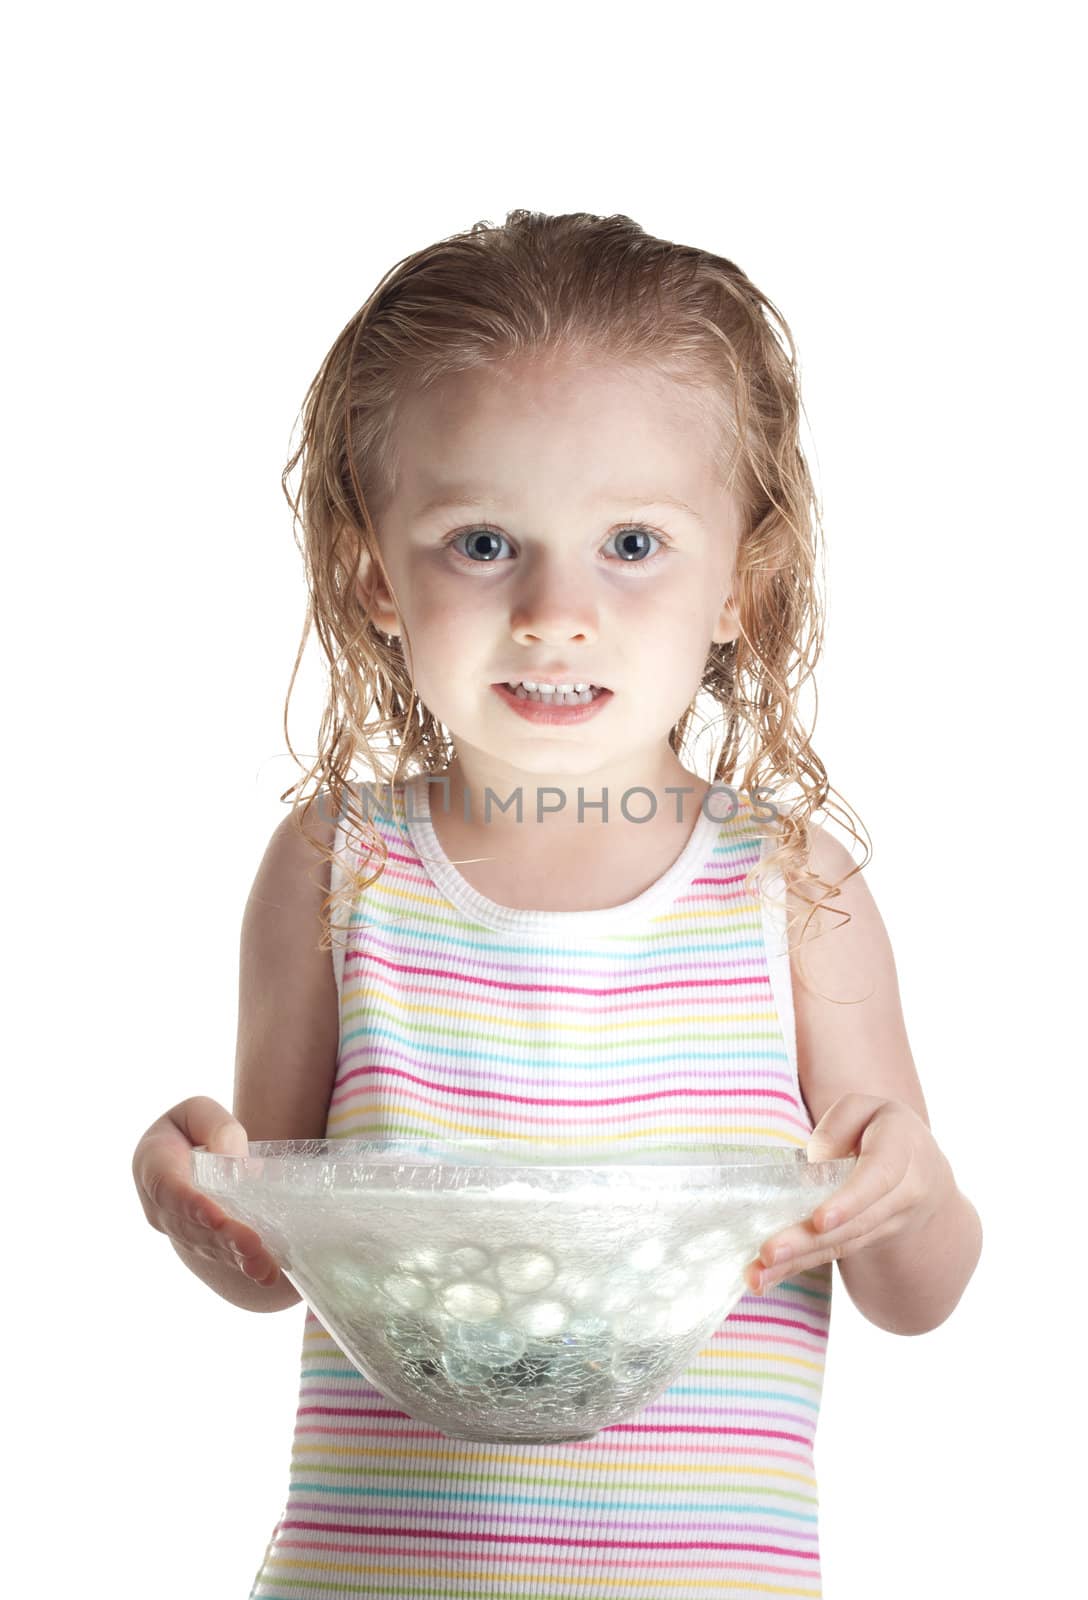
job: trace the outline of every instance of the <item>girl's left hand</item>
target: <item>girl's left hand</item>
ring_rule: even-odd
[[[814,1128],[806,1148],[810,1162],[858,1154],[854,1170],[839,1190],[807,1219],[766,1241],[745,1275],[751,1290],[761,1293],[783,1279],[829,1261],[841,1259],[899,1235],[921,1230],[939,1207],[953,1179],[951,1169],[923,1119],[903,1102],[850,1093],[835,1101]]]

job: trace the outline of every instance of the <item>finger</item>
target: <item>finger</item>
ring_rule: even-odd
[[[230,1266],[245,1273],[249,1277],[259,1282],[272,1281],[280,1269],[274,1259],[266,1251],[248,1252],[239,1249],[218,1237],[207,1235],[204,1239],[192,1242],[174,1237],[174,1242],[183,1252],[192,1254],[204,1260]]]
[[[192,1146],[167,1116],[156,1131],[150,1131],[142,1140],[133,1161],[133,1171],[141,1201],[149,1223],[160,1231],[171,1231],[173,1222],[193,1210],[198,1198],[192,1187],[189,1160]]]
[[[862,1250],[894,1236],[898,1230],[898,1214],[893,1210],[874,1226],[853,1232],[851,1236],[836,1240],[821,1241],[820,1248],[805,1250],[796,1258],[767,1270],[762,1268],[757,1260],[746,1269],[746,1280],[755,1293],[765,1293],[779,1283],[830,1262],[841,1261]]]
[[[252,1240],[241,1241],[233,1239],[225,1228],[219,1236],[221,1253],[248,1276],[258,1281],[279,1272],[278,1263],[255,1235]]]
[[[259,1283],[273,1282],[279,1271],[279,1265],[253,1228],[226,1214],[203,1222],[181,1220],[170,1234],[176,1241],[205,1259],[225,1261],[237,1267]]]
[[[259,1281],[270,1275],[275,1276],[280,1270],[279,1263],[276,1258],[267,1248],[256,1234],[239,1241],[230,1241],[229,1246],[232,1256],[236,1262],[247,1274]]]
[[[193,1147],[200,1146],[206,1147],[210,1153],[243,1157],[248,1155],[248,1139],[245,1128],[225,1107],[209,1097],[197,1096],[179,1104],[168,1115]]]
[[[202,1145],[209,1154],[242,1157],[248,1156],[249,1144],[245,1128],[229,1111],[210,1097],[197,1096],[183,1102],[170,1115],[191,1146],[185,1161],[187,1186],[190,1196],[197,1193],[201,1199],[189,1208],[199,1223],[202,1219],[213,1228],[218,1229],[228,1220],[227,1215],[215,1197],[196,1188],[193,1183],[191,1149]]]
[[[768,1241],[753,1264],[757,1278],[761,1271],[765,1284],[769,1270],[773,1282],[829,1260],[841,1259],[879,1238],[889,1237],[901,1228],[903,1214],[910,1202],[908,1185],[904,1180],[847,1221],[824,1233],[814,1233],[803,1225]]]
[[[770,1267],[789,1262],[790,1268],[817,1244],[822,1248],[825,1242],[835,1246],[868,1232],[901,1209],[903,1182],[910,1164],[895,1147],[867,1150],[860,1156],[851,1178],[807,1219],[769,1238],[760,1248],[758,1260],[760,1265]]]
[[[218,1248],[251,1276],[259,1278],[279,1269],[278,1262],[254,1228],[238,1219],[226,1215],[221,1224],[207,1231],[207,1236]]]
[[[850,1175],[835,1193],[817,1207],[809,1220],[815,1233],[825,1234],[855,1219],[895,1191],[907,1173],[911,1157],[910,1144],[895,1136],[892,1113],[878,1110],[864,1129],[858,1142],[858,1155]]]
[[[855,1151],[864,1131],[885,1101],[875,1097],[853,1093],[839,1097],[817,1122],[806,1144],[806,1152],[809,1162],[834,1159],[850,1155]]]
[[[179,1104],[157,1121],[140,1142],[133,1160],[133,1172],[147,1220],[157,1229],[197,1243],[203,1222],[222,1223],[226,1215],[212,1197],[204,1195],[193,1186],[191,1156],[194,1144],[205,1143],[218,1153],[243,1153],[248,1147],[244,1129],[223,1106],[205,1096]]]

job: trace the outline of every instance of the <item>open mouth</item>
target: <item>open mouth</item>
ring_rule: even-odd
[[[517,699],[544,705],[557,706],[567,705],[572,706],[587,705],[609,692],[605,687],[582,682],[556,685],[538,685],[531,680],[512,682],[506,682],[502,686]]]

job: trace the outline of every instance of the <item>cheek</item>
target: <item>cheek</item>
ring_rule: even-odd
[[[720,609],[716,590],[710,590],[710,578],[694,591],[689,585],[669,591],[660,588],[626,618],[625,626],[630,638],[637,640],[639,660],[653,672],[661,693],[677,716],[684,710],[701,683]]]
[[[454,600],[440,584],[432,583],[412,589],[402,611],[413,673],[424,701],[436,700],[447,704],[464,678],[456,669],[459,664],[470,669],[490,635],[479,612],[461,592]]]
[[[469,617],[494,613],[495,599],[489,592],[493,586],[485,580],[475,580],[450,571],[438,560],[422,559],[405,570],[402,580],[406,614],[426,618],[429,626],[440,626],[442,618],[452,613]]]
[[[670,585],[647,583],[645,592],[623,607],[625,628],[658,652],[666,652],[679,664],[690,656],[703,660],[704,644],[708,647],[720,607],[716,590],[709,577],[703,582]]]

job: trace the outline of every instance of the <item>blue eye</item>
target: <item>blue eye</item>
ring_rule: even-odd
[[[662,539],[648,529],[636,526],[620,530],[609,537],[622,540],[620,555],[622,560],[628,563],[640,561],[647,552],[644,547],[639,546],[636,542],[655,538],[661,545]]]
[[[462,540],[466,541],[465,557],[476,565],[495,561],[499,553],[496,544],[508,543],[505,536],[492,529],[483,526],[462,531],[448,541],[450,546],[459,548]],[[654,553],[646,547],[645,540],[655,540],[659,546],[665,543],[661,535],[641,526],[632,526],[618,530],[609,538],[622,540],[619,557],[625,564],[643,564],[645,556]]]
[[[504,536],[489,528],[480,527],[467,530],[456,535],[449,542],[451,546],[457,546],[461,540],[468,540],[470,553],[467,558],[478,563],[495,561],[497,550],[487,548],[487,542],[506,541]]]

